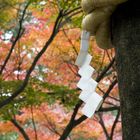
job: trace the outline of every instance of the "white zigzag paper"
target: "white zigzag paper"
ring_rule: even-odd
[[[100,105],[102,104],[102,100],[103,100],[101,96],[96,93],[95,90],[97,86],[98,83],[94,80],[91,78],[94,71],[94,67],[93,69],[90,65],[91,59],[92,61],[92,56],[89,54],[88,53],[89,40],[90,34],[89,32],[83,31],[81,37],[81,46],[80,51],[76,60],[75,64],[80,67],[79,71],[78,72],[80,76],[81,74],[81,78],[77,85],[82,91],[80,95],[79,96],[80,99],[85,102],[85,105],[82,110],[83,114],[90,118],[91,117],[94,115],[95,111],[99,109]]]
[[[96,87],[98,83],[94,80],[92,78],[88,79],[82,77],[78,83],[77,86],[78,87],[83,90],[86,90],[87,92],[91,92],[95,91]]]
[[[85,90],[81,92],[79,96],[79,97],[82,101],[86,103],[88,99],[89,97],[90,99],[90,97],[92,93],[93,92],[90,92]]]
[[[89,65],[92,59],[92,57],[89,53],[88,55],[88,52],[84,51],[80,51],[76,60],[75,64],[80,67],[84,65]]]
[[[81,46],[80,50],[83,51],[88,52],[89,45],[90,33],[85,31],[83,31],[81,35]]]
[[[83,65],[79,70],[78,72],[80,76],[81,75],[82,77],[89,78],[90,78],[95,70],[94,68],[93,68],[89,65]]]
[[[97,108],[99,108],[99,104],[100,105],[102,101],[102,97],[96,93],[92,93],[94,94],[91,94],[89,98],[88,98],[86,103],[84,107],[82,109],[82,113],[88,117],[91,118],[94,114]]]

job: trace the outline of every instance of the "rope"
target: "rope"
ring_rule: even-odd
[[[111,39],[110,34],[111,36],[110,29],[110,17],[118,5],[127,1],[128,0],[82,0],[81,5],[83,10],[86,14],[86,15],[83,20],[82,25],[82,29],[87,31],[90,32],[91,35],[95,36],[96,41],[98,46],[101,48],[105,49],[109,49],[113,47],[111,43]]]

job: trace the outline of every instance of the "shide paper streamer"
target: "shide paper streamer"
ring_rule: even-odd
[[[90,63],[92,59],[92,57],[88,52],[89,43],[90,35],[91,35],[95,36],[96,42],[99,47],[104,49],[108,49],[113,47],[111,43],[110,34],[110,17],[118,5],[122,3],[128,1],[126,0],[82,0],[82,7],[83,11],[87,14],[83,20],[82,24],[82,28],[83,30],[81,36],[81,44],[80,51],[76,60],[75,64],[79,67],[79,71],[78,72],[81,77],[77,85],[77,87],[81,89],[82,90],[80,95],[79,98],[85,103],[83,108],[82,109],[82,113],[86,116],[90,118],[94,115],[95,111],[97,111],[100,107],[103,101],[103,97],[98,94],[95,91],[98,84],[93,78],[92,80],[92,75],[95,70],[95,69],[90,66]]]
[[[102,104],[103,98],[95,92],[98,83],[93,79],[91,78],[93,73],[96,70],[90,66],[90,63],[92,59],[92,57],[88,52],[89,43],[90,33],[86,31],[83,31],[81,37],[81,46],[80,51],[78,55],[77,59],[75,63],[79,68],[79,70],[78,72],[81,77],[80,81],[78,82],[77,87],[81,89],[82,91],[79,97],[85,104],[85,105],[82,110],[82,113],[88,117],[91,118],[95,112],[95,111],[99,109],[100,105]]]

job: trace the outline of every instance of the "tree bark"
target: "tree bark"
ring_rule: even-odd
[[[138,3],[140,1],[136,0],[131,0],[119,6],[112,16],[112,41],[114,46],[115,46],[117,70],[118,74],[119,91],[121,104],[122,127],[123,135],[123,140],[140,140],[140,7]]]

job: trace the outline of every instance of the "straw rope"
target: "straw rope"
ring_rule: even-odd
[[[82,25],[82,29],[87,31],[91,33],[91,35],[95,36],[97,44],[100,48],[107,49],[111,48],[113,47],[111,43],[110,30],[110,17],[118,5],[122,3],[128,1],[126,0],[82,0],[81,5],[83,10],[86,14],[85,18],[83,20]]]

